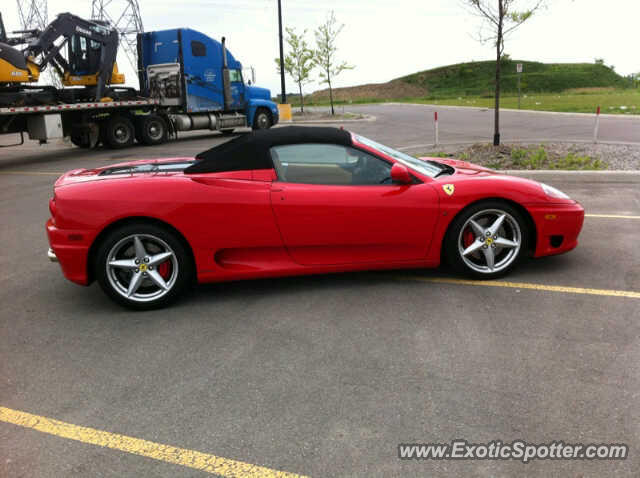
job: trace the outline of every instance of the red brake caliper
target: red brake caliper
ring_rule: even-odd
[[[463,243],[465,248],[469,247],[473,242],[474,242],[475,238],[472,231],[468,228],[464,231],[463,236]]]
[[[168,260],[157,266],[158,273],[162,276],[163,279],[168,279],[170,275],[171,271],[171,262],[172,261]]]

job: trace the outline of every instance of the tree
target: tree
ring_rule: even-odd
[[[500,142],[499,115],[500,96],[501,60],[504,50],[505,38],[533,15],[543,4],[544,0],[534,0],[530,8],[518,9],[519,3],[526,3],[515,0],[463,0],[473,8],[474,12],[483,19],[483,30],[490,32],[483,35],[482,30],[479,39],[482,43],[490,42],[496,46],[495,96],[494,127],[493,145],[498,146]]]
[[[353,69],[354,66],[349,65],[345,62],[338,62],[336,59],[337,48],[336,43],[337,37],[344,27],[344,24],[338,25],[333,11],[331,11],[325,22],[315,30],[316,49],[314,53],[314,62],[320,69],[320,83],[328,83],[331,107],[331,114],[335,115],[334,108],[332,90],[332,80],[345,70]]]
[[[310,74],[314,66],[313,60],[314,56],[314,52],[309,48],[305,39],[306,29],[299,36],[296,32],[294,28],[286,28],[287,36],[286,40],[290,49],[284,60],[284,71],[295,81],[299,88],[301,107],[301,112],[304,112],[304,104],[302,86],[309,82]],[[281,71],[280,58],[275,58],[278,74]]]

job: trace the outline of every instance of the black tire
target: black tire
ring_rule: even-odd
[[[90,149],[96,147],[100,141],[100,129],[98,123],[87,123],[77,126],[73,126],[71,130],[70,141],[76,146],[85,149]]]
[[[268,109],[262,108],[258,108],[254,116],[254,120],[252,128],[254,130],[269,129],[272,125],[272,119],[271,114]]]
[[[113,149],[119,149],[129,147],[133,144],[135,136],[135,129],[131,120],[125,116],[114,115],[101,125],[101,130],[103,142],[109,147]]]
[[[458,272],[477,279],[494,279],[505,275],[511,271],[529,250],[529,227],[527,222],[519,211],[508,203],[499,201],[484,201],[473,205],[462,212],[450,225],[446,234],[443,246],[446,261]],[[504,215],[495,235],[491,235],[491,226],[498,224],[497,220]],[[470,224],[472,219],[481,230],[477,230]],[[495,267],[488,267],[491,259]]]
[[[139,118],[136,125],[136,139],[141,143],[147,145],[157,145],[165,142],[168,134],[166,121],[161,116],[153,114],[146,115]]]
[[[103,291],[114,301],[128,308],[136,310],[149,310],[164,307],[179,298],[193,281],[195,274],[194,265],[190,255],[183,242],[175,233],[167,228],[147,223],[132,223],[113,230],[99,244],[94,261],[94,274]],[[154,271],[153,257],[163,252],[173,252],[172,256],[162,261],[166,267],[164,271],[160,270],[163,264],[158,262]],[[141,240],[147,261],[137,259],[135,244],[135,237]],[[107,265],[112,258],[121,262],[138,262],[139,266],[127,267],[114,267]],[[130,288],[136,274],[144,275],[139,280],[135,289]],[[159,286],[151,276],[162,278],[165,288]],[[127,288],[133,291],[131,296],[127,297]]]
[[[82,134],[77,132],[71,132],[70,139],[71,143],[78,147],[85,149],[89,149],[90,148],[90,144],[86,137]]]

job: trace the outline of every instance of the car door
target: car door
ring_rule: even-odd
[[[271,196],[272,206],[283,241],[293,260],[302,265],[321,265],[378,262],[395,262],[420,260],[425,257],[429,249],[438,213],[438,195],[431,185],[419,182],[409,185],[392,184],[390,178],[391,163],[368,153],[351,147],[329,144],[298,144],[272,147],[271,153],[279,180],[272,182]]]

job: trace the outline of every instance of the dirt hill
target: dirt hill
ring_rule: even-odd
[[[333,96],[335,101],[349,101],[368,100],[372,99],[379,100],[390,100],[396,98],[403,98],[422,97],[428,95],[428,89],[418,85],[414,85],[398,79],[385,83],[374,84],[369,84],[358,86],[333,89]],[[329,97],[329,89],[313,92],[310,98],[313,102],[319,102],[328,101]]]
[[[449,98],[461,96],[492,96],[494,91],[495,61],[484,61],[456,64],[423,71],[393,80],[389,82],[334,89],[334,100],[341,101],[386,100],[409,98]],[[523,92],[557,92],[578,88],[613,87],[619,88],[627,86],[627,80],[608,67],[602,64],[576,63],[558,63],[550,64],[507,59],[502,62],[501,88],[504,93],[512,93],[517,91],[516,63],[523,63],[521,86]],[[322,102],[329,99],[328,89],[313,92],[309,99],[313,102]]]

